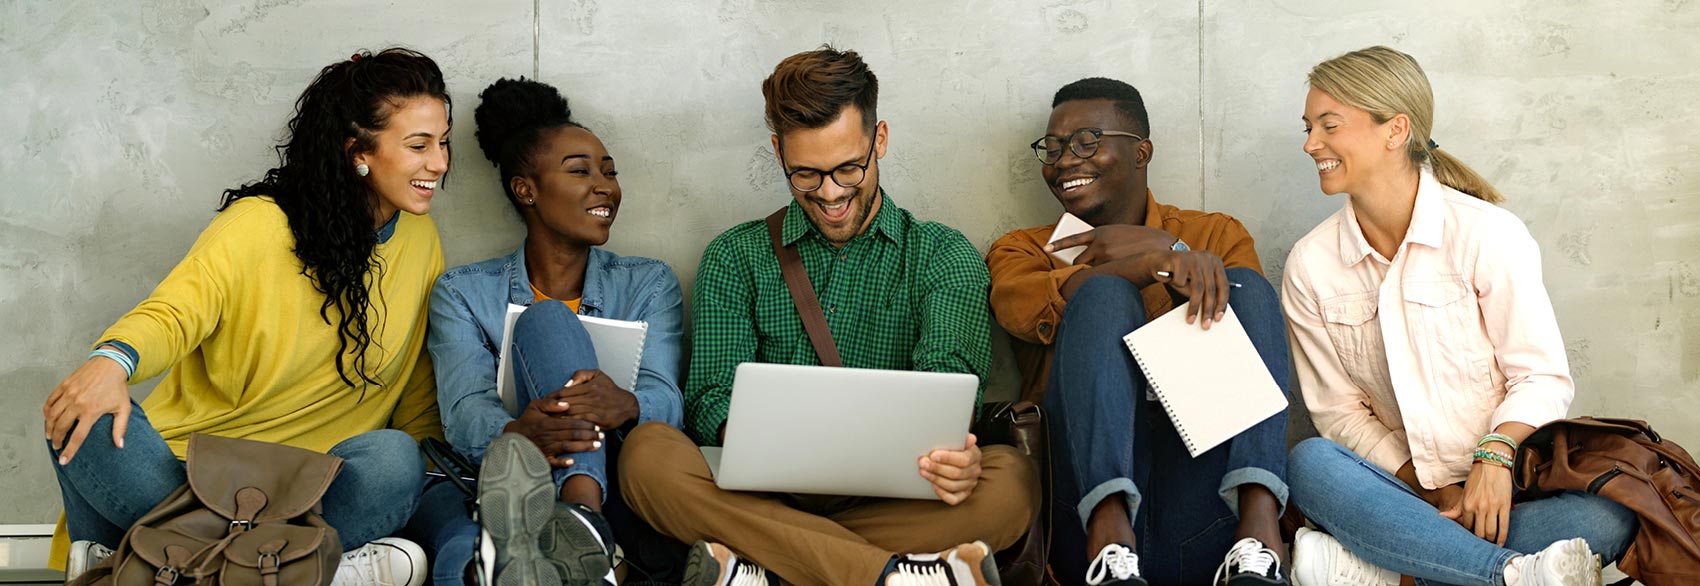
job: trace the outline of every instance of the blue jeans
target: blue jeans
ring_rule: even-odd
[[[124,439],[126,448],[119,449],[112,443],[112,415],[102,416],[94,425],[74,459],[66,466],[58,465],[58,451],[49,447],[61,491],[70,540],[91,540],[114,549],[128,528],[187,481],[185,464],[177,458],[149,421],[141,406],[133,403]],[[377,430],[354,436],[332,447],[328,454],[344,458],[344,466],[321,499],[324,519],[337,530],[345,552],[358,548],[370,541],[393,534],[413,515],[423,487],[424,461],[412,436],[397,430]]]
[[[1482,539],[1455,522],[1444,518],[1400,479],[1338,444],[1323,438],[1312,438],[1297,444],[1290,455],[1289,474],[1293,484],[1293,500],[1311,521],[1329,533],[1353,553],[1376,566],[1415,578],[1418,584],[1502,585],[1504,564],[1516,555],[1535,553],[1557,541],[1581,537],[1608,564],[1620,559],[1636,534],[1637,518],[1630,509],[1597,495],[1572,491],[1545,498],[1517,503],[1510,514],[1510,527],[1505,548]]]
[[[539,302],[523,312],[512,329],[517,403],[522,409],[533,401],[553,393],[568,382],[576,370],[597,369],[597,360],[589,335],[575,314],[562,302]],[[432,560],[433,581],[441,586],[463,583],[465,569],[473,558],[478,530],[464,503],[465,496],[452,483],[440,482],[427,488],[418,513],[409,524],[408,534],[419,536]],[[557,493],[571,475],[588,475],[602,487],[606,511],[610,500],[618,498],[618,490],[609,491],[608,454],[617,450],[620,440],[618,430],[605,430],[604,446],[596,451],[570,454],[574,465],[552,470]]]
[[[1124,498],[1131,513],[1144,576],[1153,583],[1207,583],[1234,539],[1238,524],[1238,488],[1250,484],[1265,486],[1284,508],[1287,498],[1285,451],[1286,413],[1276,414],[1196,458],[1191,457],[1160,404],[1145,400],[1147,382],[1121,339],[1147,322],[1140,290],[1123,278],[1097,275],[1082,285],[1068,302],[1054,343],[1056,350],[1044,403],[1051,427],[1057,541],[1051,558],[1071,580],[1083,575],[1089,557],[1082,532],[1094,509],[1106,498]],[[1231,290],[1229,303],[1284,394],[1288,392],[1290,358],[1278,299],[1271,285],[1253,270],[1237,268],[1227,270],[1228,279],[1243,286]],[[1063,523],[1062,511],[1076,511],[1079,524]],[[1148,497],[1155,506],[1141,507]]]

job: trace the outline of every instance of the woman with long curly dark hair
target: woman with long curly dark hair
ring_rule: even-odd
[[[428,293],[443,264],[439,235],[427,214],[438,183],[448,170],[449,99],[440,68],[423,54],[398,47],[325,66],[297,101],[286,142],[277,147],[281,163],[256,182],[226,191],[217,216],[152,294],[100,336],[87,361],[54,389],[44,407],[47,437],[62,491],[72,548],[68,570],[73,578],[116,546],[127,528],[184,482],[188,438],[197,433],[277,443],[341,456],[346,465],[322,498],[324,518],[337,530],[346,553],[336,578],[342,583],[417,583],[423,579],[422,553],[411,543],[387,537],[411,516],[422,488],[424,467],[415,440],[442,434],[431,370],[424,348]],[[132,400],[127,384],[165,375],[143,404]]]
[[[432,289],[428,348],[434,361],[447,438],[462,455],[482,461],[477,502],[491,550],[482,568],[495,584],[600,584],[611,575],[615,534],[637,558],[632,566],[656,580],[684,556],[667,557],[664,539],[622,504],[614,468],[624,432],[643,422],[681,423],[682,401],[679,389],[683,308],[681,288],[670,266],[656,259],[619,255],[604,249],[621,208],[622,194],[614,158],[594,133],[573,121],[567,99],[549,84],[523,79],[500,79],[482,91],[476,113],[478,142],[486,157],[499,168],[505,197],[525,222],[525,242],[513,253],[448,270]],[[433,552],[433,576],[438,585],[465,583],[479,531],[452,485],[428,487],[418,517],[429,520],[417,527]],[[580,316],[646,322],[647,328],[637,374],[599,371],[596,348]],[[528,306],[512,326],[513,409],[498,394],[498,348],[503,340],[507,314],[511,305]]]

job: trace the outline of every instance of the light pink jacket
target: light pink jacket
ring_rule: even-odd
[[[1282,299],[1300,388],[1319,433],[1392,473],[1411,460],[1423,487],[1431,489],[1466,479],[1478,440],[1507,420],[1536,426],[1565,417],[1575,392],[1559,330],[1542,278],[1539,248],[1522,222],[1510,212],[1443,185],[1423,171],[1409,229],[1393,259],[1385,259],[1366,242],[1350,202],[1296,243],[1286,265]]]

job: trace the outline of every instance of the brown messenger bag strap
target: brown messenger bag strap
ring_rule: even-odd
[[[800,257],[795,248],[784,246],[782,242],[782,227],[789,205],[769,215],[766,219],[770,240],[778,260],[782,274],[795,306],[822,366],[842,367],[843,363],[818,300]]]

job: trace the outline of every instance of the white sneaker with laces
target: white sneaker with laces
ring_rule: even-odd
[[[66,577],[68,582],[80,576],[88,570],[98,565],[113,554],[113,550],[93,541],[81,540],[71,544],[68,554]]]
[[[1112,543],[1102,549],[1088,567],[1086,575],[1086,583],[1090,586],[1101,586],[1111,584],[1145,584],[1139,573],[1138,556],[1133,550],[1121,544]]]
[[[1602,582],[1601,562],[1583,538],[1576,538],[1555,542],[1536,554],[1519,556],[1512,559],[1505,569],[1505,581],[1508,586],[1600,586]]]
[[[937,553],[904,555],[896,560],[882,579],[885,586],[974,586],[995,585],[1000,583],[989,546],[979,541],[971,542]]]
[[[1276,552],[1257,539],[1248,537],[1240,540],[1231,547],[1212,580],[1212,584],[1233,586],[1233,584],[1284,584],[1279,561]]]
[[[1300,527],[1294,539],[1291,580],[1292,586],[1398,586],[1400,577],[1397,573],[1377,567],[1353,554],[1329,534]]]
[[[420,546],[408,540],[392,537],[385,537],[373,541],[355,550],[344,553],[331,586],[422,586],[426,579],[426,557]]]

